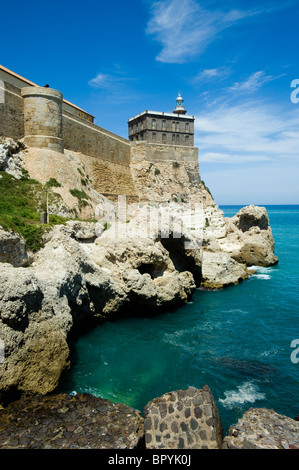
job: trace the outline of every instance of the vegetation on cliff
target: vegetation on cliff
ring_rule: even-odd
[[[11,230],[22,235],[25,240],[27,248],[34,252],[38,250],[43,244],[43,236],[45,232],[54,225],[59,224],[64,224],[68,219],[54,214],[50,214],[49,219],[49,224],[40,224],[40,213],[46,211],[46,188],[48,192],[49,203],[53,203],[60,197],[49,189],[51,185],[43,185],[36,180],[29,178],[25,171],[22,178],[17,179],[4,171],[0,171],[0,191],[1,195],[0,204],[0,225],[6,230]]]

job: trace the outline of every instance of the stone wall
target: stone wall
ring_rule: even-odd
[[[22,139],[24,136],[24,120],[23,103],[23,99],[21,95],[20,89],[11,84],[7,83],[2,80],[0,74],[0,98],[1,96],[0,105],[0,137],[10,137],[16,140]]]
[[[166,145],[162,145],[144,142],[135,142],[132,146],[132,156],[134,161],[143,159],[152,162],[170,162],[189,163],[198,165],[198,149],[194,147],[186,146]]]
[[[63,110],[63,130],[64,148],[91,156],[100,158],[109,162],[129,167],[131,147],[129,141],[82,119]]]

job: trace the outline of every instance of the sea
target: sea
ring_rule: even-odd
[[[64,377],[58,389],[69,394],[88,393],[119,403],[125,404],[143,412],[144,406],[152,399],[174,390],[186,389],[190,386],[198,388],[208,385],[215,399],[225,434],[250,407],[273,409],[278,413],[294,419],[299,413],[299,205],[266,205],[275,242],[275,251],[280,263],[270,268],[256,267],[256,274],[239,284],[216,291],[196,290],[190,302],[184,306],[152,317],[144,317],[141,310],[139,317],[121,319],[101,325],[82,335],[71,346],[71,368]],[[235,215],[242,206],[220,206],[227,218]]]

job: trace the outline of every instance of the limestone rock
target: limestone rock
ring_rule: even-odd
[[[0,226],[0,263],[9,263],[15,266],[21,266],[30,261],[30,255],[27,251],[24,239],[18,234],[11,231],[4,231]]]
[[[251,205],[242,208],[231,220],[236,226],[240,230],[243,232],[249,231],[251,227],[258,227],[262,230],[267,230],[269,227],[269,220],[266,209],[267,208]]]
[[[222,443],[222,426],[217,407],[215,403],[214,399],[208,386],[204,386],[201,390],[190,386],[187,390],[180,390],[173,392],[167,393],[149,402],[144,409],[144,413],[145,445],[147,449],[219,449]]]
[[[104,237],[105,230],[100,237],[94,238],[97,232],[95,223],[88,225],[72,221],[64,226],[54,226],[43,249],[36,253],[32,264],[26,268],[15,268],[6,262],[1,265],[0,282],[0,336],[5,345],[5,358],[0,379],[0,399],[4,400],[6,395],[13,391],[24,394],[49,393],[56,388],[61,374],[69,365],[69,349],[67,340],[70,330],[96,324],[120,315],[125,311],[149,313],[171,306],[187,303],[195,288],[194,278],[188,268],[190,262],[189,257],[181,248],[181,265],[175,264],[169,252],[158,239],[142,238],[115,240]]]
[[[244,413],[242,418],[238,420],[237,424],[230,427],[229,434],[224,439],[222,449],[299,449],[299,423],[291,418],[279,414],[274,411],[263,408],[251,408]]]
[[[218,223],[216,220],[216,226],[225,222],[223,229],[226,232],[219,236],[214,236],[216,228],[212,228],[205,237],[204,244],[208,247],[209,251],[221,251],[226,253],[237,262],[249,266],[262,266],[266,267],[274,265],[278,263],[278,258],[274,253],[275,249],[275,245],[266,208],[251,205],[243,208],[232,218],[222,218],[222,223],[218,212]],[[214,213],[211,218],[215,226]]]
[[[69,350],[66,338],[72,324],[72,319],[69,313],[69,307],[64,298],[54,297],[51,286],[47,289],[39,279],[30,272],[30,268],[15,268],[8,264],[2,264],[0,276],[0,337],[4,344],[5,354],[4,362],[0,364],[1,369],[0,380],[0,401],[5,398],[12,391],[25,394],[46,393],[56,387],[61,374],[68,365]]]
[[[248,278],[249,274],[245,264],[239,263],[230,257],[227,253],[207,251],[203,250],[202,255],[202,279],[201,286],[205,288],[212,289],[220,288],[238,283]]]
[[[71,396],[61,394],[46,397],[40,396],[33,398],[26,398],[13,402],[0,412],[0,449],[7,449],[136,449],[142,445],[144,432],[143,419],[140,412],[122,404],[112,402],[86,394]]]
[[[5,138],[1,137],[0,140],[0,170],[5,171],[13,176],[18,179],[22,177],[23,173],[24,163],[24,153],[23,151],[25,147],[21,142],[17,142],[10,138]]]

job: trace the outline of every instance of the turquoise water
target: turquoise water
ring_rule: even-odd
[[[291,342],[299,337],[299,291],[298,287],[299,273],[299,206],[267,206],[271,226],[276,245],[275,252],[279,258],[279,265],[269,268],[259,268],[257,274],[240,284],[220,291],[196,291],[191,302],[182,308],[150,318],[132,318],[105,324],[80,337],[72,347],[73,366],[61,385],[61,390],[70,393],[89,393],[131,406],[142,411],[148,401],[167,392],[192,386],[200,388],[205,384],[209,385],[216,401],[225,432],[250,407],[267,407],[293,418],[299,414],[298,388],[299,380],[299,364],[291,362]],[[223,206],[225,216],[232,216],[239,210],[240,206]]]

